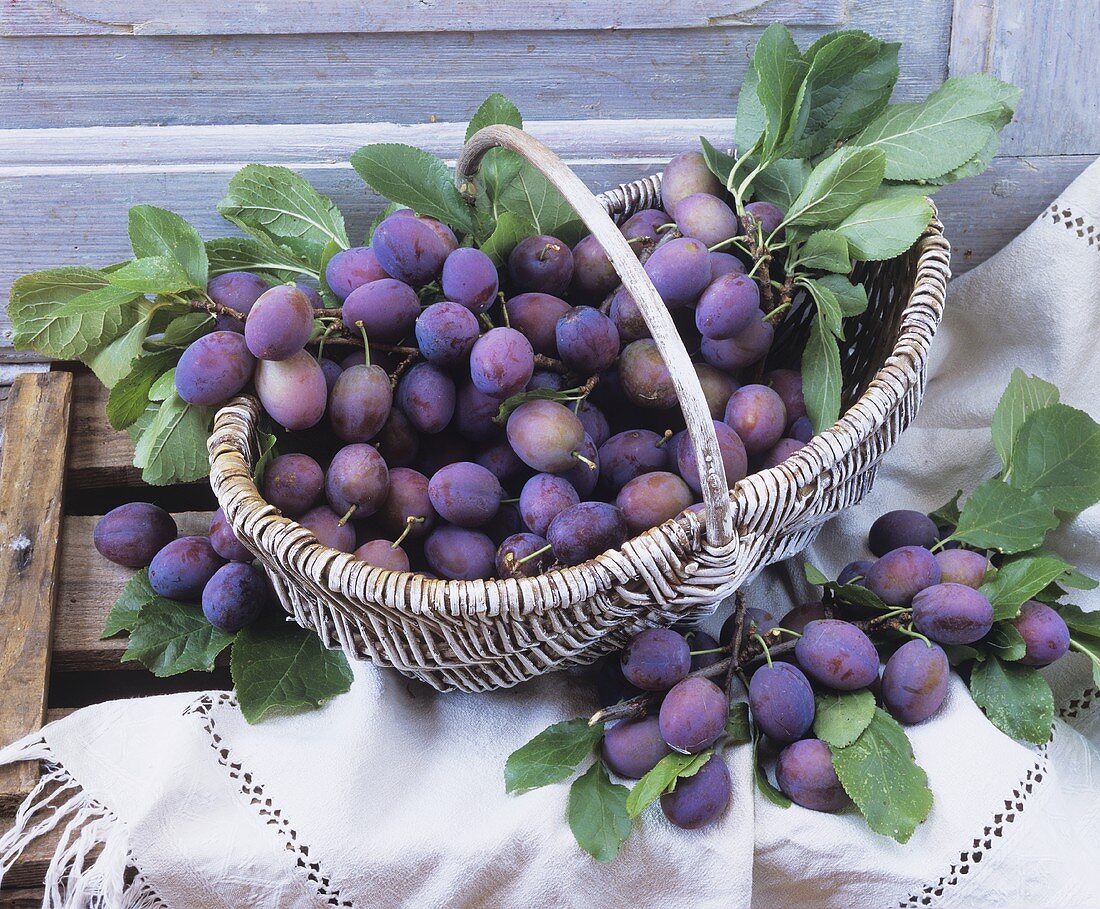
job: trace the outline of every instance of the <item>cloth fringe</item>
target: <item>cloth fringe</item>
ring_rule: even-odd
[[[56,758],[39,732],[0,750],[0,765],[37,760],[41,765],[41,779],[17,810],[12,827],[0,836],[0,884],[24,851],[33,841],[59,828],[60,838],[45,875],[43,909],[167,909],[165,905],[150,887],[133,863],[126,827],[116,815],[87,795]]]

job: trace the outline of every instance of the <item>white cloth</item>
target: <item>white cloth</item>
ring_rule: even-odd
[[[1100,903],[1091,879],[1100,860],[1100,722],[1084,661],[1073,656],[1052,672],[1060,711],[1052,743],[1037,749],[1010,740],[987,723],[957,678],[939,715],[908,732],[936,796],[931,815],[905,847],[873,834],[852,810],[834,816],[776,807],[754,794],[749,746],[727,751],[735,789],[725,819],[703,831],[677,831],[652,809],[611,866],[597,865],[573,841],[565,820],[566,784],[517,796],[505,795],[502,772],[506,755],[553,721],[589,714],[595,706],[587,687],[567,675],[553,675],[513,690],[484,695],[436,695],[389,672],[356,665],[353,689],[319,711],[248,726],[225,694],[179,695],[109,703],[83,709],[0,755],[45,758],[53,781],[67,781],[69,801],[57,816],[30,810],[0,843],[0,860],[26,840],[35,824],[90,820],[92,832],[63,852],[49,876],[51,906],[82,906],[97,892],[107,907],[463,907],[676,906],[721,907],[1095,906]],[[885,463],[869,501],[828,526],[809,558],[832,571],[856,555],[872,518],[893,507],[932,508],[996,470],[988,428],[992,410],[1015,364],[1058,384],[1066,401],[1100,415],[1100,299],[1100,164],[1095,164],[1013,243],[987,263],[953,283],[923,411]],[[1092,509],[1055,538],[1056,549],[1095,575],[1100,573],[1100,509]],[[808,594],[793,565],[766,573],[749,592],[754,602],[781,610]],[[105,845],[102,856],[65,866],[97,841]],[[134,883],[122,886],[127,864],[140,871]],[[1079,605],[1100,609],[1097,594],[1085,594]]]

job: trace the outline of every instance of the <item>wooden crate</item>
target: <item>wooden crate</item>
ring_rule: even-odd
[[[145,487],[132,463],[133,447],[128,435],[112,431],[104,415],[106,391],[87,370],[58,370],[17,375],[0,404],[3,444],[0,457],[0,746],[16,739],[77,708],[110,699],[180,691],[230,687],[224,658],[212,673],[191,673],[159,680],[138,663],[120,663],[126,637],[99,641],[104,619],[132,571],[105,561],[92,546],[92,529],[101,513],[133,499],[153,501],[173,512],[182,534],[207,532],[215,501],[206,483],[164,488]],[[0,890],[0,909],[41,905],[41,882],[55,843],[48,837],[32,846],[6,877]],[[0,769],[0,829],[9,826],[12,812],[38,778],[36,765]]]

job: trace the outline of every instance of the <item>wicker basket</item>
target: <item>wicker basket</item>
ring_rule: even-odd
[[[464,188],[485,151],[500,145],[522,154],[561,191],[607,252],[624,283],[630,288],[670,369],[699,461],[706,515],[685,514],[583,564],[551,570],[540,576],[505,580],[445,581],[372,567],[350,555],[320,545],[307,529],[284,517],[261,497],[251,477],[258,452],[259,404],[251,397],[236,398],[218,413],[209,445],[212,487],[235,532],[266,568],[284,608],[301,625],[316,630],[327,645],[420,679],[440,690],[480,691],[509,686],[551,670],[589,662],[619,647],[641,628],[709,614],[754,572],[803,550],[826,520],[861,500],[873,483],[878,462],[915,416],[922,394],[929,347],[942,313],[949,270],[949,247],[936,220],[915,247],[899,259],[862,265],[856,277],[867,286],[871,304],[863,316],[846,322],[844,417],[779,466],[750,475],[728,490],[710,415],[687,352],[662,301],[615,224],[639,209],[659,204],[659,174],[594,197],[554,153],[526,134],[508,127],[486,127],[470,139],[457,165],[457,181]],[[784,321],[771,357],[792,360],[807,334],[810,314],[806,306]]]

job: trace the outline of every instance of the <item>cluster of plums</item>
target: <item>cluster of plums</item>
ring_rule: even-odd
[[[942,531],[929,516],[909,509],[887,513],[873,523],[867,544],[875,559],[853,561],[838,574],[838,583],[859,585],[874,593],[896,615],[901,631],[883,634],[878,646],[856,623],[832,617],[822,602],[800,604],[778,620],[764,609],[746,608],[739,649],[755,634],[775,645],[785,636],[797,639],[792,652],[767,658],[749,677],[747,698],[755,727],[779,750],[774,770],[779,789],[796,804],[818,811],[836,812],[851,802],[836,775],[829,746],[811,735],[816,711],[815,692],[872,690],[878,702],[902,724],[916,724],[929,718],[941,707],[948,690],[950,663],[942,645],[974,645],[992,631],[994,610],[979,589],[991,565],[985,554],[948,544],[940,546]],[[731,650],[736,618],[731,615],[716,641],[700,629],[648,629],[635,637],[618,658],[605,661],[595,676],[600,699],[605,706],[646,691],[666,692],[657,713],[617,723],[605,733],[602,757],[610,770],[625,778],[639,779],[671,751],[693,753],[712,746],[722,734],[728,707],[724,692],[706,678],[689,672],[706,669]],[[679,781],[674,791],[661,797],[665,814],[677,826],[700,827],[720,817],[730,797],[730,779],[724,763],[716,753],[699,774]],[[1032,599],[1012,622],[1025,644],[1024,666],[1045,666],[1064,656],[1069,648],[1069,629],[1059,614],[1047,605]],[[881,667],[880,650],[888,655]]]
[[[340,310],[323,309],[317,291],[304,284],[270,285],[246,271],[217,275],[206,290],[218,313],[214,331],[192,342],[174,372],[178,395],[194,405],[221,406],[236,394],[253,390],[273,422],[288,430],[261,489],[267,500],[311,530],[321,543],[351,553],[381,569],[418,571],[447,580],[535,575],[550,566],[581,563],[700,504],[701,483],[670,374],[632,298],[592,235],[571,246],[551,236],[531,236],[518,243],[500,272],[486,253],[466,245],[442,222],[401,208],[380,222],[367,246],[338,251],[324,267],[325,285],[342,303]],[[760,291],[741,258],[717,249],[743,230],[720,185],[697,151],[673,159],[664,174],[662,209],[640,210],[620,228],[669,308],[696,364],[731,484],[760,467],[774,466],[806,443],[812,434],[797,370],[762,369],[774,332],[760,305]],[[783,214],[765,202],[748,205],[751,225],[767,233],[779,229]]]
[[[202,613],[212,625],[232,634],[258,619],[271,599],[266,576],[253,563],[253,556],[236,537],[220,509],[214,514],[208,536],[178,536],[178,528],[171,514],[151,503],[135,502],[117,507],[100,518],[94,529],[93,542],[100,554],[114,563],[131,568],[148,568],[149,585],[158,596],[185,602],[201,602]]]

